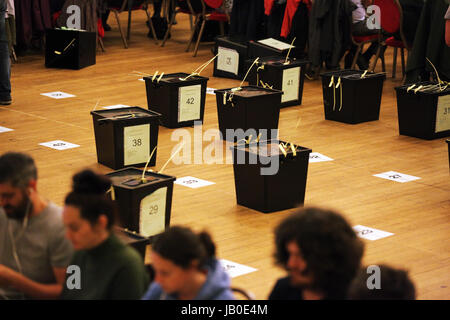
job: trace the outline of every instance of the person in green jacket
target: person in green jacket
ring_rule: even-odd
[[[87,299],[91,300],[120,299],[140,299],[148,286],[149,278],[142,258],[136,250],[121,242],[112,230],[117,209],[115,203],[107,197],[106,192],[111,188],[111,182],[108,177],[96,174],[90,170],[85,170],[73,176],[73,190],[66,196],[63,214],[63,220],[66,227],[67,236],[72,243],[76,252],[67,272],[66,282],[60,299]]]

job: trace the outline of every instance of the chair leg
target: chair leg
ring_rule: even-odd
[[[397,47],[394,47],[393,61],[393,65],[392,78],[395,78],[396,76],[397,59]]]
[[[371,69],[369,64],[369,70],[372,72],[374,72],[375,68],[377,64],[378,59],[380,55],[381,48],[381,44],[379,44],[375,57],[374,64],[373,62],[373,66]]]
[[[143,9],[146,13],[148,20],[151,32],[152,32],[153,37],[155,41],[155,44],[158,45],[157,37],[156,34],[153,23],[150,16],[148,11],[147,8],[148,7],[143,7]]]
[[[121,26],[118,12],[115,10],[111,10],[114,12],[118,26],[122,39],[123,43],[125,48],[128,48],[128,45],[126,40]]]
[[[177,13],[175,9],[172,13],[172,14],[168,28],[166,32],[163,40],[161,44],[161,48],[162,47],[164,46],[166,41],[167,41],[169,35],[173,24],[175,20],[176,14]]]
[[[98,44],[99,44],[102,51],[103,52],[105,52],[105,50],[103,42],[101,37],[98,37]]]
[[[402,71],[402,76],[406,75],[405,74],[405,63],[404,52],[404,48],[401,48],[401,55]]]
[[[197,29],[198,24],[200,20],[199,17],[199,15],[196,15],[195,18],[194,23],[194,27],[191,33],[190,39],[186,48],[185,52],[188,52],[193,41],[194,36]]]
[[[195,47],[193,57],[196,57],[198,50],[199,44],[201,40],[202,34],[203,34],[206,22],[206,20],[204,17],[202,23],[198,36]]]
[[[355,53],[354,56],[351,67],[351,69],[355,69],[356,62],[359,55],[362,49],[363,45],[363,43],[361,43],[357,45],[357,48]]]
[[[127,33],[127,39],[129,42],[130,38],[130,34],[131,24],[131,19],[132,11],[131,8],[128,12],[128,18]]]

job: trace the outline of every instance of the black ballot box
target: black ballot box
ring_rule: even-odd
[[[245,64],[248,54],[248,41],[240,37],[217,37],[215,43],[215,54],[219,55],[214,61],[214,66],[213,77],[221,77],[235,79],[243,79],[246,72]]]
[[[356,124],[364,122],[374,121],[379,119],[381,101],[384,81],[386,77],[384,73],[370,73],[359,70],[341,70],[321,74],[322,79],[323,97],[325,119],[351,124]]]
[[[158,143],[159,121],[161,115],[155,112],[138,107],[128,107],[117,109],[91,111],[93,122],[95,137],[98,162],[115,170],[130,166],[144,166]],[[148,166],[153,167],[156,163],[156,158],[157,150],[155,150],[149,163]]]
[[[233,141],[238,140],[240,130],[242,134],[241,138],[248,139],[250,134],[255,138],[261,133],[265,139],[273,139],[278,137],[271,134],[274,129],[278,129],[281,99],[282,91],[254,86],[243,86],[239,91],[234,88],[215,90],[216,96],[217,109],[219,129],[224,140]],[[235,135],[227,134],[231,131],[234,131]]]
[[[149,110],[155,111],[161,114],[161,124],[166,127],[173,128],[191,126],[198,121],[203,122],[204,111],[205,107],[207,82],[209,78],[196,75],[192,76],[186,73],[173,73],[161,76],[150,77],[144,77],[146,88],[147,101]]]
[[[428,140],[450,136],[450,88],[444,89],[444,85],[439,86],[437,83],[425,82],[420,83],[405,85],[395,88],[397,97],[397,106],[399,130],[399,134]]]
[[[271,140],[252,143],[238,143],[231,148],[233,151],[233,164],[235,183],[236,199],[238,204],[261,212],[268,213],[297,207],[302,205],[304,202],[309,161],[309,155],[312,150],[307,148],[277,140]]]
[[[274,56],[281,56],[285,57],[289,54],[290,57],[297,57],[297,50],[295,46],[292,46],[288,43],[283,42],[272,38],[267,39],[257,40],[253,40],[249,41],[248,46],[248,58],[251,59],[267,57]],[[291,51],[289,52],[290,47]]]
[[[45,55],[45,66],[48,68],[56,68],[73,69],[78,70],[96,63],[96,33],[79,30],[67,29],[48,29],[46,32]]]
[[[143,236],[134,231],[128,230],[128,229],[115,226],[113,230],[115,235],[124,243],[132,247],[139,252],[145,262],[145,257],[146,253],[147,245],[151,243],[152,238]]]
[[[277,56],[260,58],[251,69],[247,78],[249,85],[264,86],[283,91],[283,94],[281,98],[281,107],[301,105],[303,90],[306,65],[310,62],[306,60],[298,60],[294,58],[285,59],[284,57]],[[246,67],[249,68],[253,64],[254,60],[246,60]]]
[[[173,191],[173,183],[176,178],[172,176],[147,171],[144,176],[145,180],[142,182],[142,176],[143,170],[132,167],[119,170],[106,174],[112,180],[113,192],[110,193],[112,198],[117,202],[119,209],[119,226],[135,232],[139,234],[143,237],[150,238],[164,231],[170,224],[171,211]]]

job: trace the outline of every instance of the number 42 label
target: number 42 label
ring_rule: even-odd
[[[184,86],[179,88],[178,114],[178,122],[182,122],[200,119],[201,95],[201,85]]]

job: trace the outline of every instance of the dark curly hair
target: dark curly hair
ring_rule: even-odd
[[[276,252],[275,257],[277,263],[286,269],[289,256],[286,245],[293,240],[299,248],[303,258],[306,262],[307,268],[306,272],[312,274],[313,282],[310,288],[324,294],[326,299],[344,299],[350,284],[359,269],[364,249],[363,243],[357,237],[354,231],[347,221],[339,213],[329,210],[311,207],[312,208],[303,208],[298,212],[293,214],[279,224],[275,231]]]
[[[380,279],[380,288],[376,288],[368,289],[367,281],[370,276],[366,268],[360,270],[355,278],[350,285],[348,297],[351,300],[415,300],[416,296],[415,286],[408,274],[407,270],[397,269],[388,265],[379,265]]]
[[[117,213],[117,208],[115,202],[110,199],[105,193],[111,188],[111,180],[106,176],[94,173],[92,170],[87,169],[78,173],[73,176],[73,190],[66,196],[65,205],[70,205],[79,209],[81,217],[89,221],[92,226],[97,222],[99,217],[103,214],[108,218],[108,229],[111,229],[116,219]]]

